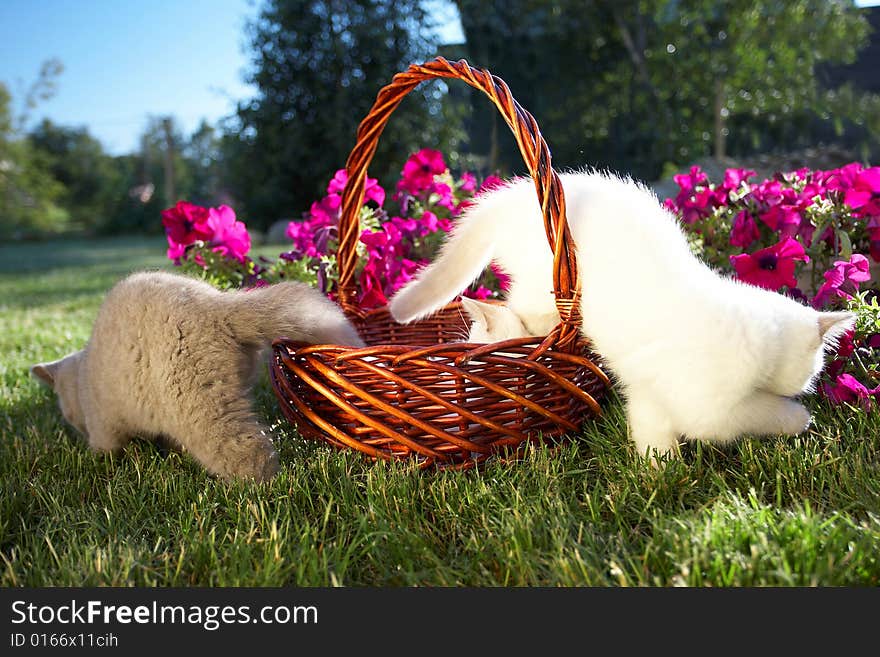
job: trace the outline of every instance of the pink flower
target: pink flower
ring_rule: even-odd
[[[842,197],[845,192],[853,186],[858,175],[862,171],[863,167],[860,163],[854,162],[839,168],[823,172],[819,176],[827,191],[834,192],[840,192]]]
[[[478,194],[489,191],[496,188],[503,186],[505,182],[502,178],[490,174],[484,179],[482,184],[479,189]]]
[[[756,223],[750,213],[746,210],[741,210],[736,216],[731,230],[730,241],[731,245],[745,249],[749,247],[753,242],[759,238],[759,231]]]
[[[403,234],[393,222],[382,224],[381,231],[363,230],[359,240],[367,246],[368,259],[359,279],[359,303],[367,309],[387,304],[387,298],[411,279],[419,264],[405,257]]]
[[[880,389],[869,390],[853,376],[847,373],[837,374],[835,381],[822,384],[822,391],[827,398],[831,401],[838,404],[843,403],[860,404],[867,410],[873,406],[873,402],[872,398],[877,396]]]
[[[757,175],[754,170],[740,169],[734,168],[730,168],[725,171],[723,187],[727,188],[729,190],[734,190],[740,187],[743,182],[747,182],[748,179]]]
[[[870,264],[867,258],[860,254],[853,254],[849,261],[835,260],[832,269],[824,273],[825,281],[818,291],[813,300],[813,306],[820,309],[832,295],[842,298],[851,299],[853,293],[858,291],[860,283],[870,280]]]
[[[377,179],[365,177],[364,204],[373,201],[377,207],[382,207],[384,203],[386,194],[384,190],[378,183]],[[327,191],[327,195],[336,195],[340,200],[336,206],[337,210],[341,202],[341,196],[348,179],[348,175],[346,169],[338,169],[335,174],[328,184]]]
[[[244,263],[251,246],[250,236],[244,223],[236,220],[235,213],[229,206],[222,205],[218,208],[210,208],[209,213],[208,224],[213,232],[210,242],[213,251],[217,252],[226,257],[231,257]]]
[[[852,181],[852,186],[844,191],[844,202],[856,211],[853,215],[859,217],[880,215],[880,167],[872,167],[858,172]]]
[[[480,285],[475,289],[470,289],[465,290],[462,294],[463,296],[479,300],[485,300],[490,298],[494,295],[492,291],[484,286]]]
[[[339,219],[341,203],[341,196],[334,194],[329,194],[320,201],[313,202],[310,208],[309,214],[312,219],[319,221],[323,225],[335,224]]]
[[[869,241],[870,255],[875,262],[880,262],[880,215],[871,216],[866,224],[866,229]]]
[[[415,219],[407,217],[402,217],[394,216],[389,219],[402,233],[409,236],[419,233],[420,226],[419,222]]]
[[[687,197],[699,186],[708,186],[708,179],[705,173],[701,170],[699,166],[693,165],[688,174],[678,174],[673,176],[673,180],[680,187],[680,197]]]
[[[423,235],[441,230],[447,233],[451,228],[451,221],[448,219],[439,219],[433,212],[425,211],[421,218],[420,223],[423,228],[422,236]]]
[[[168,259],[173,260],[178,266],[181,262],[181,260],[184,255],[186,250],[186,246],[173,241],[170,235],[165,235],[168,243],[167,255]]]
[[[180,200],[174,207],[161,211],[162,221],[169,244],[186,246],[197,241],[206,241],[212,237],[212,230],[208,223],[209,215],[208,209]]]
[[[688,174],[677,174],[673,178],[680,190],[674,201],[674,211],[680,212],[682,221],[686,224],[692,224],[709,215],[717,204],[715,194],[709,185],[707,175],[697,166],[693,166]]]
[[[770,179],[763,182],[753,188],[751,194],[752,198],[766,209],[782,203],[786,199],[786,195],[792,196],[794,194],[788,189],[783,189],[782,184],[777,180]]]
[[[730,168],[725,171],[723,184],[717,186],[714,192],[714,196],[715,204],[719,206],[727,205],[730,201],[730,197],[731,193],[739,190],[743,183],[747,183],[748,179],[756,175],[755,171],[751,170]]]
[[[794,273],[797,261],[808,262],[809,258],[806,254],[802,245],[792,238],[785,238],[777,244],[750,254],[742,254],[730,256],[730,261],[736,272],[737,278],[747,283],[777,292],[782,286],[795,287],[797,283]]]
[[[476,191],[476,178],[474,174],[466,171],[462,173],[459,186],[460,191],[472,194]]]
[[[846,359],[850,357],[855,351],[854,337],[855,331],[852,329],[845,333],[839,338],[835,354],[837,358]]]
[[[416,195],[429,188],[435,176],[445,172],[447,167],[439,150],[423,149],[409,157],[404,166],[401,179],[398,184],[398,189]]]
[[[380,307],[386,305],[388,301],[383,291],[378,268],[375,264],[371,266],[369,263],[362,272],[359,279],[359,305],[366,309],[370,309]]]
[[[510,289],[511,277],[493,262],[490,266],[492,272],[496,279],[501,290],[506,291]]]
[[[443,183],[433,182],[429,187],[429,197],[432,202],[451,211],[455,209],[455,202],[452,190],[447,184]],[[437,199],[433,199],[434,195],[436,195]]]
[[[786,234],[783,236],[790,237],[796,233],[801,221],[801,217],[797,207],[789,205],[778,204],[770,207],[767,211],[760,214],[759,217],[771,230]]]

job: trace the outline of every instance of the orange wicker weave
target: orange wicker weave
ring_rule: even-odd
[[[356,144],[347,161],[348,182],[343,192],[337,258],[339,269],[339,303],[357,327],[368,348],[354,348],[335,345],[308,345],[281,338],[273,343],[271,383],[287,420],[296,424],[303,435],[324,439],[339,447],[352,448],[376,458],[415,458],[422,466],[467,467],[498,453],[514,453],[528,441],[557,436],[577,429],[586,415],[597,414],[609,379],[595,363],[579,331],[578,282],[575,254],[566,221],[563,191],[556,173],[552,170],[549,150],[533,117],[515,101],[503,80],[462,60],[454,62],[439,58],[396,75],[379,93],[371,111],[359,126]],[[354,274],[357,263],[358,213],[363,201],[366,172],[385,124],[404,96],[422,81],[433,78],[458,78],[488,95],[512,130],[535,184],[554,261],[553,282],[561,323],[547,336],[523,338],[485,345],[457,342],[469,329],[459,302],[451,303],[430,318],[406,325],[396,324],[386,307],[366,312],[357,306]]]

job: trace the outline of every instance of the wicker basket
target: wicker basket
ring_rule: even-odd
[[[609,379],[595,363],[579,331],[578,290],[575,254],[566,221],[563,192],[557,174],[552,170],[549,150],[533,117],[514,100],[503,80],[462,60],[454,63],[439,58],[398,74],[379,92],[376,102],[359,127],[356,144],[347,161],[348,182],[343,192],[337,258],[340,273],[338,299],[341,306],[357,327],[368,348],[353,348],[336,345],[307,345],[282,338],[274,341],[270,380],[284,414],[306,436],[321,438],[341,448],[353,448],[376,458],[414,458],[423,466],[468,467],[498,453],[515,454],[529,440],[544,439],[577,430],[587,414],[597,414]],[[433,78],[458,78],[488,95],[512,130],[533,179],[544,216],[545,229],[554,255],[553,284],[562,321],[548,336],[515,339],[492,344],[457,343],[468,328],[459,302],[451,303],[430,318],[406,325],[396,324],[386,307],[365,312],[357,306],[354,278],[359,234],[358,215],[363,200],[366,171],[384,126],[402,98],[422,81]]]

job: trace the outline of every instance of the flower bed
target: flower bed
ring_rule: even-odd
[[[715,268],[749,283],[788,295],[817,308],[851,310],[858,313],[857,327],[843,338],[823,377],[819,390],[830,402],[857,404],[873,410],[880,399],[880,307],[877,300],[877,265],[880,260],[880,167],[865,168],[857,162],[828,172],[803,169],[756,181],[754,171],[728,168],[721,182],[713,185],[698,167],[674,177],[680,192],[663,204],[679,218],[694,252]],[[439,151],[423,149],[407,159],[391,198],[375,179],[368,178],[360,218],[363,229],[359,239],[358,300],[361,309],[380,307],[433,256],[454,221],[476,195],[501,183],[498,177],[488,176],[481,183],[468,171],[454,178]],[[288,279],[307,280],[332,297],[337,279],[335,254],[342,192],[346,182],[346,171],[340,168],[329,182],[326,195],[312,204],[302,221],[290,222],[287,232],[292,247],[274,259],[248,257],[251,237],[230,207],[204,208],[183,202],[161,213],[168,243],[168,258],[221,287],[253,287]],[[465,293],[480,299],[497,296],[505,289],[507,277],[493,267]]]
[[[819,391],[834,403],[856,403],[873,409],[880,398],[880,313],[877,300],[877,264],[880,260],[880,167],[865,168],[857,162],[828,171],[802,169],[776,174],[767,180],[755,180],[755,171],[728,168],[722,182],[713,185],[698,167],[673,178],[680,188],[676,197],[665,201],[666,207],[678,216],[696,254],[720,271],[733,269],[733,275],[747,283],[783,293],[820,309],[846,309],[859,313],[856,328],[843,337],[823,376]]]

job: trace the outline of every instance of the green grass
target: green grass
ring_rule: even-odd
[[[270,485],[226,484],[212,479],[187,458],[138,440],[118,456],[94,455],[63,422],[52,395],[28,377],[27,367],[82,347],[104,292],[131,269],[164,266],[162,240],[91,241],[0,246],[0,584],[7,586],[88,585],[232,586],[327,585],[880,585],[880,433],[877,418],[853,409],[835,410],[815,401],[816,427],[802,438],[746,439],[724,450],[695,444],[685,448],[682,459],[656,472],[640,464],[628,446],[620,403],[610,403],[604,416],[557,449],[535,448],[519,463],[495,463],[470,472],[423,472],[401,463],[378,463],[302,439],[281,421],[266,381],[257,391],[258,410],[277,429],[284,470]]]

